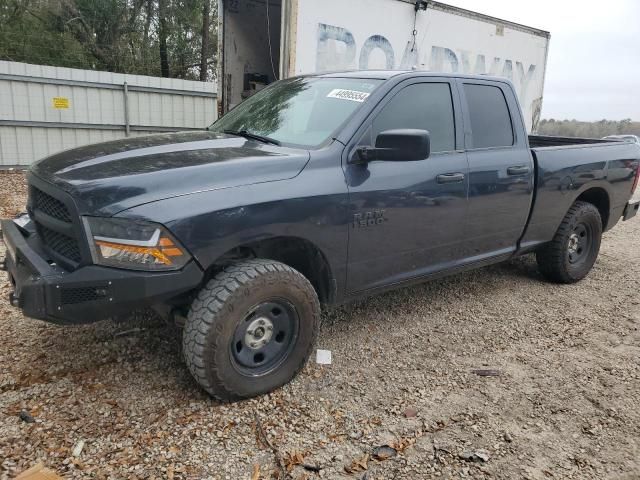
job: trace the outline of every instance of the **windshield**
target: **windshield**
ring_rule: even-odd
[[[223,116],[211,126],[210,130],[217,132],[243,132],[268,138],[279,142],[309,147],[317,147],[326,141],[351,114],[363,104],[371,93],[383,81],[377,79],[327,78],[307,77],[281,81],[254,95]]]

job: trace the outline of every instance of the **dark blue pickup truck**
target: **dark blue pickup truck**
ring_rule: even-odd
[[[289,381],[308,359],[318,330],[321,304],[337,304],[365,295],[510,259],[534,251],[542,274],[552,282],[569,283],[585,278],[597,259],[602,232],[635,215],[639,206],[640,146],[619,141],[528,136],[512,85],[504,79],[414,72],[369,71],[305,76],[277,82],[245,101],[205,131],[133,138],[62,152],[34,164],[28,173],[29,197],[26,215],[1,222],[7,255],[3,264],[14,287],[10,302],[31,317],[58,323],[85,323],[129,314],[133,310],[151,306],[167,317],[182,320],[184,357],[193,376],[206,391],[224,401],[265,393]]]

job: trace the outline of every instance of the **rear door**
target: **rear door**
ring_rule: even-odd
[[[463,142],[461,109],[455,81],[447,78],[419,77],[401,83],[392,89],[365,122],[347,149],[343,166],[348,187],[352,221],[349,231],[348,266],[348,293],[357,292],[400,282],[445,268],[460,258],[467,199],[467,159],[462,147]],[[364,165],[349,163],[358,146],[374,146],[376,135],[382,131],[406,128],[429,130],[431,134],[431,154],[429,158],[417,161],[374,161]]]
[[[469,206],[464,235],[466,239],[465,256],[467,262],[513,252],[525,228],[532,202],[534,183],[534,166],[517,100],[511,87],[507,83],[476,80],[459,79],[458,83],[465,112],[465,141],[469,166]]]

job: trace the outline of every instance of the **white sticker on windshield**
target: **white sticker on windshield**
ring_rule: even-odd
[[[363,103],[371,93],[362,92],[353,90],[341,89],[334,89],[326,96],[329,98],[334,98],[353,101]]]

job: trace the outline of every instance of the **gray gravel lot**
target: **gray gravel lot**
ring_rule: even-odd
[[[605,235],[601,255],[592,274],[578,285],[560,286],[543,282],[530,255],[509,263],[394,292],[325,312],[318,347],[333,351],[333,365],[320,366],[311,361],[292,383],[270,395],[236,404],[220,405],[199,391],[182,362],[176,329],[140,318],[128,324],[105,322],[79,327],[61,327],[26,318],[6,303],[10,287],[2,274],[0,281],[0,478],[10,478],[40,460],[65,478],[177,478],[253,479],[284,478],[273,453],[260,434],[264,432],[292,479],[340,479],[515,478],[640,479],[640,294],[640,218],[617,226]],[[0,217],[21,211],[26,195],[21,174],[0,173]],[[390,444],[399,454],[383,461],[374,458],[374,447]],[[498,376],[482,376],[472,372],[477,369],[497,371]],[[71,453],[82,439],[86,443],[77,457]],[[36,422],[26,423],[19,413],[28,412]],[[322,469],[316,473],[300,464]]]

